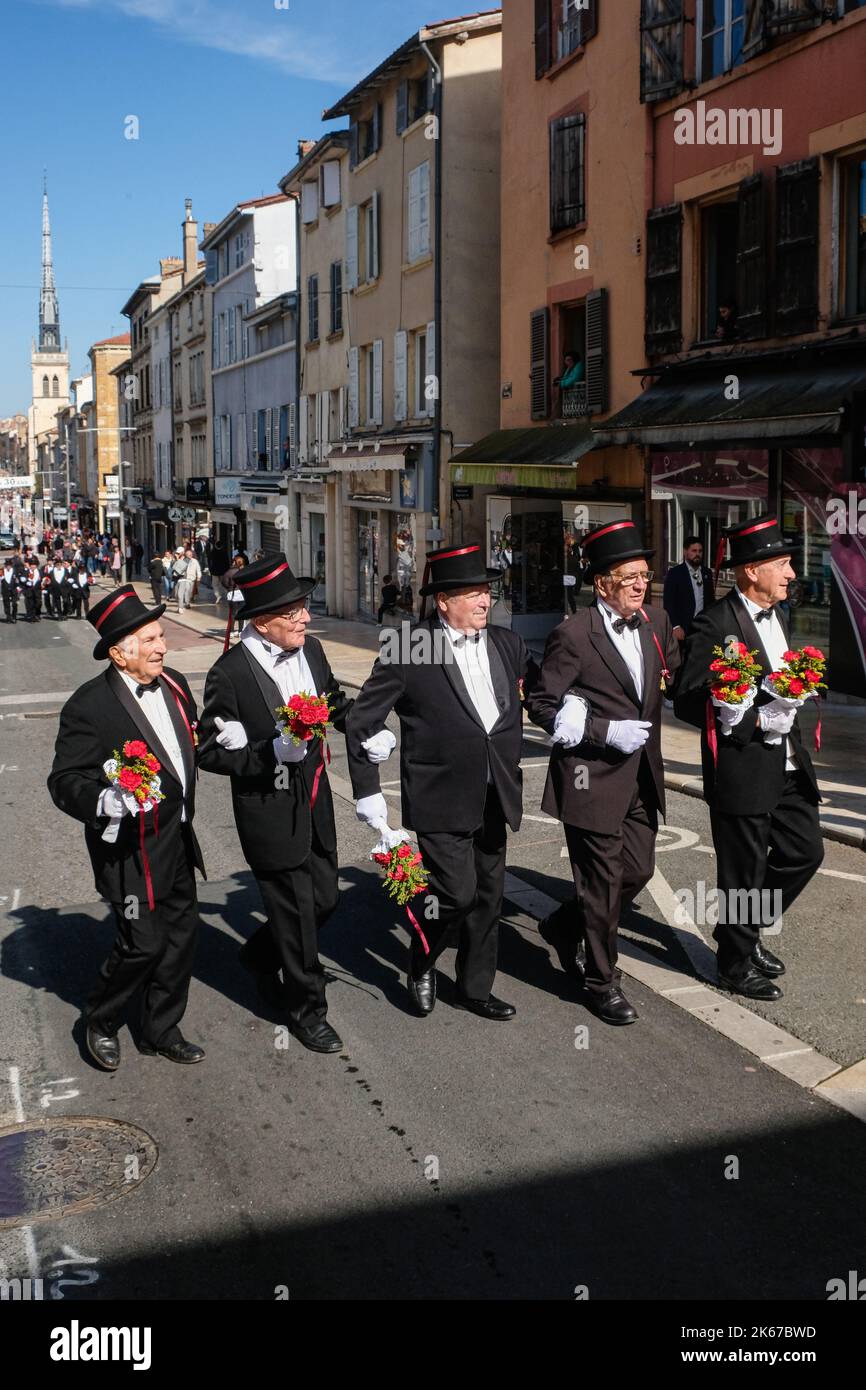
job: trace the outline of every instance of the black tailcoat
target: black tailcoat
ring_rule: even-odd
[[[55,804],[67,814],[84,823],[86,844],[93,868],[97,892],[116,904],[131,895],[146,901],[147,891],[140,849],[139,816],[124,815],[113,845],[100,838],[109,821],[95,812],[101,792],[111,785],[102,767],[127,740],[143,740],[160,763],[161,789],[165,796],[158,809],[158,834],[152,810],[145,817],[145,842],[156,903],[172,892],[180,843],[185,837],[196,867],[204,874],[202,855],[192,828],[195,806],[195,752],[190,734],[167,680],[160,680],[184,761],[187,789],[185,796],[168,756],[142,712],[137,700],[113,665],[75,691],[62,709],[48,789]],[[196,706],[184,675],[167,667],[166,672],[183,691],[185,714],[191,728],[196,722]],[[181,815],[185,805],[187,821],[182,824]]]
[[[234,813],[243,854],[255,874],[269,874],[295,868],[307,859],[311,849],[313,820],[320,843],[329,852],[337,848],[332,796],[325,771],[320,777],[315,807],[311,810],[310,803],[316,772],[322,763],[323,752],[320,740],[315,740],[302,763],[286,764],[288,786],[276,787],[276,760],[273,748],[277,722],[276,709],[285,702],[278,687],[241,641],[218,659],[207,678],[200,734],[200,765],[209,772],[230,776]],[[328,697],[332,707],[332,723],[342,733],[351,703],[333,676],[320,641],[308,634],[303,650],[315,683],[315,693]],[[218,718],[242,723],[249,741],[244,749],[232,752],[216,743]]]

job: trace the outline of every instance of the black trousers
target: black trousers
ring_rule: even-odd
[[[486,1000],[491,992],[497,968],[499,920],[501,916],[506,860],[507,826],[497,792],[491,783],[488,788],[482,824],[473,833],[417,832],[419,849],[429,876],[429,892],[438,902],[439,919],[428,920],[419,909],[414,911],[431,949],[426,956],[413,929],[410,968],[415,977],[432,967],[444,948],[457,943],[456,976],[459,989],[469,998]]]
[[[628,810],[618,833],[604,834],[566,824],[564,828],[578,902],[558,911],[559,920],[577,921],[578,940],[582,934],[586,949],[586,987],[601,994],[618,983],[622,973],[618,970],[618,926],[622,910],[629,905],[653,875],[655,864],[655,841],[658,829],[658,805],[651,781],[640,775]]]
[[[17,621],[18,596],[16,592],[8,594],[3,592],[3,601],[4,615],[7,621]]]
[[[759,927],[768,925],[764,908],[772,906],[776,892],[784,914],[823,862],[824,850],[815,795],[809,780],[800,770],[786,774],[782,796],[772,812],[754,816],[723,814],[711,810],[711,829],[717,860],[717,882],[724,906],[713,934],[718,944],[717,962],[720,973],[735,977],[745,970],[759,937]],[[748,898],[737,896],[744,890],[759,890]]]
[[[76,585],[73,589],[73,600],[75,607],[75,616],[80,619],[83,608],[86,617],[89,612],[89,588],[83,588]]]
[[[151,580],[151,584],[154,606],[162,604],[164,600],[163,595],[163,584],[162,580]]]
[[[29,621],[37,621],[40,615],[41,601],[40,591],[34,587],[26,587],[25,592],[26,616]]]
[[[138,917],[126,918],[124,903],[112,903],[118,934],[111,952],[101,969],[99,981],[89,1000],[84,1014],[88,1023],[113,1034],[120,1028],[124,1012],[135,994],[140,990],[140,1040],[152,1047],[165,1046],[181,1039],[179,1025],[186,1008],[199,925],[199,914],[191,848],[185,835],[181,837],[174,881],[169,892],[157,901],[151,914],[146,897],[137,903]]]
[[[286,988],[290,1020],[305,1027],[326,1018],[325,974],[318,955],[318,932],[335,909],[339,899],[337,854],[322,847],[314,827],[310,855],[300,866],[277,873],[256,875],[268,921],[245,943],[239,955],[246,965],[267,974],[276,974],[281,968]]]

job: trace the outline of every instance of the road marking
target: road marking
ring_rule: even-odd
[[[683,948],[698,976],[711,981],[715,980],[715,957],[699,928],[674,893],[664,875],[656,868],[652,878],[647,885],[647,889],[654,900],[663,918]]]
[[[686,848],[690,847],[698,843],[701,835],[691,830],[666,824],[659,829],[656,845],[656,852],[663,852]],[[659,843],[659,838],[667,834],[680,837],[671,843]]]
[[[18,1067],[10,1065],[9,1074],[10,1088],[15,1116],[15,1123],[24,1123],[25,1115],[22,1101],[20,1079],[20,1071]]]
[[[866,883],[866,875],[851,873],[829,869],[819,868],[818,873],[849,881],[853,881]]]
[[[31,704],[57,700],[66,700],[72,696],[73,691],[58,691],[49,693],[29,694],[20,694],[0,697],[0,706]]]

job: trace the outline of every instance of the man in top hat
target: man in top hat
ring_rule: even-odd
[[[201,1062],[205,1051],[184,1039],[179,1026],[185,1012],[198,928],[198,909],[194,869],[205,870],[193,827],[195,804],[195,705],[185,676],[164,666],[166,646],[160,619],[165,606],[147,610],[130,584],[115,590],[91,609],[87,617],[100,637],[93,654],[108,668],[76,691],[63,707],[48,788],[57,807],[82,822],[98,892],[113,904],[117,939],[85,1009],[87,1050],[104,1069],[114,1071],[121,1061],[118,1033],[127,1005],[140,993],[139,1051],[183,1063]],[[150,754],[156,761],[162,799],[155,808],[142,810],[135,797],[132,777],[127,788],[111,784],[105,768],[119,752],[123,764]]]
[[[720,600],[697,617],[687,643],[685,661],[675,699],[676,715],[701,729],[704,796],[709,806],[722,908],[714,932],[720,985],[736,993],[761,1000],[777,1000],[783,992],[774,981],[785,972],[784,963],[760,941],[760,925],[777,931],[775,903],[784,913],[816,872],[824,856],[817,807],[820,799],[815,772],[799,731],[796,709],[760,689],[763,677],[781,668],[790,645],[786,619],[780,606],[795,575],[791,562],[791,546],[785,543],[776,518],[765,514],[728,529],[736,585]],[[715,703],[710,694],[715,646],[726,649],[732,639],[745,645],[761,668],[756,694],[737,706]]]
[[[667,614],[645,602],[652,575],[647,563],[651,556],[635,523],[625,519],[598,526],[584,538],[583,549],[595,602],[565,620],[548,637],[540,682],[528,702],[529,716],[553,736],[554,744],[541,809],[563,822],[578,901],[564,906],[540,925],[541,935],[555,948],[566,972],[585,982],[589,1006],[605,1023],[625,1025],[634,1022],[638,1015],[621,990],[616,937],[621,913],[653,875],[658,818],[665,813],[664,773],[661,750],[661,716],[664,693],[678,671],[680,655]]]
[[[397,641],[384,646],[355,703],[347,724],[347,751],[358,816],[393,845],[406,836],[389,828],[387,807],[380,789],[379,764],[387,758],[397,742],[384,723],[392,709],[400,720],[402,811],[404,825],[415,831],[439,917],[422,923],[430,954],[413,933],[407,982],[410,999],[417,1014],[429,1015],[436,1002],[435,960],[447,945],[457,943],[457,1005],[487,1020],[507,1020],[516,1009],[493,995],[505,869],[507,826],[519,830],[522,814],[522,720],[521,687],[531,688],[538,670],[517,633],[487,625],[491,605],[490,582],[500,574],[485,567],[478,544],[430,554],[421,596],[435,598],[435,614],[413,630],[411,644]]]
[[[276,711],[298,693],[317,694],[330,702],[332,724],[342,732],[351,703],[333,676],[321,643],[306,631],[311,618],[305,602],[318,581],[293,575],[284,555],[272,553],[237,572],[235,582],[245,598],[240,614],[245,623],[238,643],[222,655],[208,674],[202,720],[201,766],[211,772],[230,777],[235,819],[242,850],[257,880],[268,920],[243,947],[239,959],[253,974],[266,1001],[287,1008],[290,1030],[307,1049],[324,1054],[341,1051],[342,1041],[327,1020],[325,977],[318,955],[318,932],[338,904],[338,866],[333,802],[319,738],[297,745],[282,736]]]

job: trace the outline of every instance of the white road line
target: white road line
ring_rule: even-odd
[[[714,954],[707,944],[699,928],[677,898],[663,874],[657,868],[647,887],[665,921],[683,948],[698,976],[713,981],[716,975]]]
[[[4,706],[30,704],[43,703],[47,701],[65,700],[71,697],[74,691],[57,691],[57,692],[34,694],[19,694],[0,697],[0,705]]]
[[[32,1226],[27,1225],[20,1228],[28,1269],[29,1277],[34,1280],[40,1277],[39,1262]],[[9,1066],[9,1081],[16,1123],[20,1124],[24,1123],[26,1118],[22,1100],[20,1070],[17,1066]]]
[[[12,1097],[16,1123],[23,1123],[25,1119],[25,1115],[22,1100],[20,1082],[20,1071],[18,1067],[10,1065],[9,1072],[10,1089]]]

